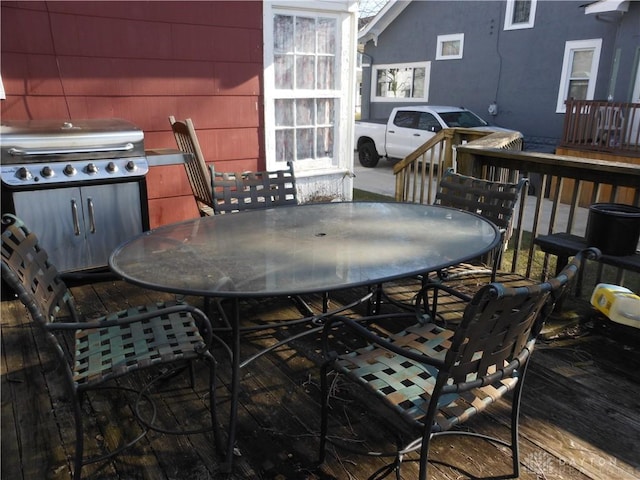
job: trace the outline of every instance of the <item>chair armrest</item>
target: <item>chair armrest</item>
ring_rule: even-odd
[[[525,365],[533,351],[536,341],[534,335],[527,343],[520,353],[507,365],[502,368],[498,369],[493,373],[488,374],[476,379],[459,383],[454,383],[445,385],[442,390],[442,394],[455,393],[459,394],[461,393],[495,383],[508,376],[512,376],[514,371]]]
[[[443,368],[444,362],[438,359],[410,351],[404,348],[398,347],[388,340],[380,336],[362,324],[372,323],[379,320],[393,318],[407,318],[407,314],[399,314],[377,315],[365,317],[361,317],[356,320],[346,317],[337,315],[329,318],[325,323],[322,334],[322,338],[323,354],[328,361],[335,360],[336,354],[328,349],[329,332],[340,326],[345,327],[358,336],[373,344],[377,345],[396,354],[417,362],[431,365],[437,368]]]

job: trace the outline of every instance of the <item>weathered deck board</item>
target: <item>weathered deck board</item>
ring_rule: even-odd
[[[523,395],[520,444],[523,480],[556,479],[578,480],[640,477],[640,454],[637,440],[640,436],[640,399],[637,394],[640,360],[638,340],[625,336],[622,341],[606,337],[607,329],[592,328],[582,335],[543,340],[533,355]],[[330,451],[321,470],[313,469],[318,450],[319,404],[317,335],[311,335],[261,357],[242,370],[237,446],[240,453],[232,475],[221,474],[212,434],[176,436],[151,433],[129,451],[107,463],[85,467],[86,478],[99,479],[253,479],[364,480],[384,463],[382,459],[358,458],[343,451]],[[37,330],[32,330],[24,309],[16,300],[6,299],[2,301],[2,451],[1,478],[32,479],[36,478],[69,479],[73,445],[73,417],[51,355]],[[442,437],[433,441],[430,478],[441,480],[468,478],[465,473],[447,465],[459,466],[471,475],[493,475],[508,472],[509,455],[503,448],[461,437]],[[73,287],[74,294],[84,313],[93,316],[131,304],[173,297],[113,281]],[[102,436],[109,441],[134,428],[131,419],[133,414],[126,400],[113,395],[102,398],[92,395],[85,408],[101,425],[101,429],[87,434],[87,450],[98,450]],[[207,406],[195,392],[184,395],[166,394],[160,405],[161,413],[194,424]],[[271,301],[242,303],[244,320],[263,321],[300,315],[288,298]],[[485,415],[473,420],[468,426],[505,438],[508,434],[505,402],[500,402]],[[215,350],[220,359],[218,396],[222,422],[227,422],[230,376],[227,362],[221,350]],[[385,432],[374,423],[352,417],[353,424],[372,445],[386,440]],[[253,335],[242,342],[245,356],[276,340],[269,335]],[[206,368],[197,368],[197,393],[206,390]],[[417,464],[407,463],[403,468],[403,479],[415,478]],[[335,305],[345,298],[346,291],[332,297]],[[202,305],[202,299],[188,297],[189,302]],[[278,331],[276,336],[287,335],[287,331]],[[352,299],[363,292],[353,292]]]
[[[2,390],[9,390],[13,402],[9,405],[3,404],[2,409],[11,408],[15,419],[17,444],[19,449],[20,474],[26,479],[43,477],[42,472],[55,479],[58,472],[58,466],[65,461],[66,453],[60,440],[59,420],[53,411],[58,403],[60,388],[56,382],[49,384],[50,377],[56,374],[55,369],[56,364],[54,354],[47,348],[42,349],[42,341],[25,317],[26,311],[19,302],[11,302],[9,313],[24,320],[19,323],[13,323],[5,329],[5,311],[3,307],[3,351],[7,366],[7,373],[3,375]],[[4,451],[4,426],[2,446]],[[29,456],[24,456],[24,452],[30,452]]]

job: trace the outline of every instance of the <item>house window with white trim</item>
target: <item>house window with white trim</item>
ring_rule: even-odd
[[[443,35],[439,35],[437,38],[437,43],[436,60],[460,59],[463,58],[464,34],[460,32],[459,34]]]
[[[372,65],[372,82],[371,101],[424,101],[428,101],[428,93],[430,70],[430,62],[421,62],[417,63],[380,65]]]
[[[593,100],[600,55],[602,43],[602,39],[589,39],[591,40],[571,41],[566,42],[557,104],[556,113],[564,113],[566,109],[565,103],[567,99],[586,100]]]
[[[507,0],[506,6],[504,30],[512,30],[533,28],[534,26],[535,15],[537,4],[537,0]]]
[[[296,170],[305,169],[329,168],[337,165],[339,128],[342,116],[341,109],[345,71],[341,58],[342,34],[344,17],[338,13],[308,10],[288,10],[274,7],[268,20],[270,24],[265,24],[265,125],[267,164],[268,168],[281,168],[282,164],[290,160],[296,162]]]

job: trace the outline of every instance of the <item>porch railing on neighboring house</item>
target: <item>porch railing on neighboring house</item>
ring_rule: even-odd
[[[510,145],[515,148],[488,146],[494,134],[463,144],[460,139],[472,140],[469,131],[458,132],[446,132],[445,136],[458,144],[451,154],[450,160],[456,162],[458,171],[485,179],[515,181],[521,176],[528,176],[531,184],[528,194],[518,209],[510,245],[513,250],[513,256],[508,265],[503,265],[503,269],[533,277],[553,275],[550,255],[544,255],[541,265],[540,254],[535,254],[536,247],[532,241],[523,242],[523,236],[532,239],[540,235],[564,232],[584,237],[588,215],[588,208],[592,203],[611,202],[640,206],[640,165],[532,152],[519,151],[518,141],[514,140]],[[396,177],[396,200],[418,203],[432,203],[442,169],[424,167],[431,154],[420,149],[397,164],[394,169]],[[612,273],[619,284],[625,271],[619,270]],[[440,145],[442,161],[441,165],[450,165],[442,151],[444,144]]]
[[[636,155],[640,154],[640,104],[602,101],[568,100],[566,104],[566,109],[563,132],[559,147],[608,152],[623,155],[627,154]]]

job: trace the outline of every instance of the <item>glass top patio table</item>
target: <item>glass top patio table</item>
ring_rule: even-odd
[[[238,408],[241,356],[239,300],[246,297],[264,297],[321,293],[351,287],[380,284],[390,280],[441,269],[482,255],[499,245],[500,235],[494,224],[475,214],[444,207],[402,203],[357,202],[286,206],[199,218],[180,223],[163,226],[135,237],[116,248],[109,259],[110,268],[126,281],[148,288],[180,294],[231,298],[230,328],[231,338],[228,344],[232,361],[231,396],[226,457],[221,469],[231,472]]]
[[[149,288],[177,293],[215,297],[261,297],[323,292],[364,285],[371,285],[444,268],[482,255],[499,245],[500,234],[492,223],[475,214],[439,206],[402,203],[346,202],[289,206],[206,217],[160,227],[137,236],[116,248],[109,260],[112,270],[129,282]]]

